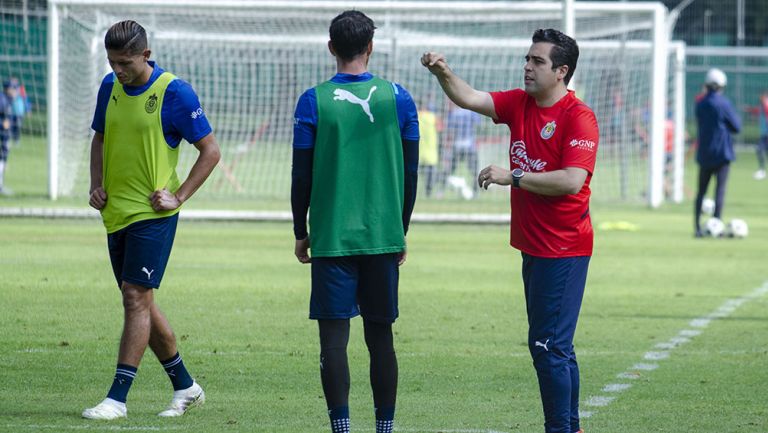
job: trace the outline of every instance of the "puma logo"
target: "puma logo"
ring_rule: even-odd
[[[538,341],[535,342],[535,347],[543,347],[545,351],[549,351],[547,345],[549,341],[549,339],[548,339],[543,343],[542,343]]]
[[[353,104],[360,105],[364,112],[368,116],[371,123],[374,123],[374,118],[370,110],[369,102],[371,98],[372,94],[378,87],[374,86],[369,90],[369,96],[364,100],[360,99],[355,95],[348,91],[343,89],[334,89],[334,100],[348,101]]]
[[[151,279],[151,274],[154,272],[154,268],[152,271],[149,271],[146,267],[142,267],[141,271],[142,271],[147,274],[147,278],[150,279]]]
[[[117,98],[116,95],[112,95],[112,98],[116,106],[117,102]]]

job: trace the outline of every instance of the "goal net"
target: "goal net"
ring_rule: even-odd
[[[103,46],[104,33],[114,22],[132,18],[147,28],[152,56],[160,66],[192,84],[201,100],[223,152],[221,164],[195,199],[208,207],[230,209],[287,210],[289,206],[293,112],[300,93],[334,75],[336,65],[327,48],[329,20],[342,11],[354,7],[368,14],[377,25],[370,71],[407,88],[420,108],[433,110],[443,127],[439,135],[440,152],[437,165],[421,173],[417,212],[505,214],[508,210],[508,188],[496,187],[480,192],[473,187],[476,168],[492,163],[508,166],[509,131],[485,118],[473,127],[477,164],[453,151],[451,107],[433,76],[418,62],[424,51],[443,51],[453,69],[475,88],[492,91],[522,86],[524,59],[536,28],[562,28],[562,2],[293,1],[289,2],[249,0],[232,1],[166,0],[162,2],[135,0],[50,0],[49,136],[51,151],[51,197],[85,195],[88,189],[90,128],[99,82],[110,71]],[[664,120],[668,110],[669,55],[663,25],[666,10],[658,3],[575,3],[576,36],[581,52],[574,80],[575,92],[595,111],[602,132],[593,185],[593,200],[662,203]],[[198,153],[186,143],[179,160],[179,176],[186,176]]]

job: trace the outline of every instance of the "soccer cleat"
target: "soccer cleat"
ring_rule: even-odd
[[[165,417],[176,417],[184,415],[187,411],[193,407],[202,405],[205,401],[205,394],[201,386],[194,381],[192,386],[183,390],[175,391],[172,400],[167,409],[159,413],[158,416]]]
[[[120,418],[127,418],[127,409],[125,403],[119,402],[110,398],[106,398],[100,403],[94,407],[86,409],[82,412],[82,417],[87,419],[98,420],[112,420]]]

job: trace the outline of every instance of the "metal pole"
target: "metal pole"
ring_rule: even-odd
[[[743,72],[744,58],[741,56],[737,56],[737,69],[735,73],[735,92],[736,108],[738,109],[746,105],[744,97],[743,80]],[[737,0],[737,46],[740,48],[744,46],[745,42],[745,0]]]
[[[563,6],[563,21],[562,25],[564,33],[572,37],[575,37],[575,8],[574,6],[575,0],[562,0]]]
[[[575,39],[576,26],[575,25],[575,0],[562,0],[562,24],[563,32],[568,35]],[[568,86],[571,89],[575,89],[575,76],[571,76],[571,79]]]
[[[672,198],[675,203],[681,203],[684,198],[684,163],[685,141],[685,70],[685,45],[679,42],[675,49],[674,75],[675,83],[675,98],[674,121],[675,129],[674,133],[673,162],[673,183]]]
[[[48,167],[49,179],[49,198],[55,201],[58,197],[59,139],[59,84],[58,80],[59,56],[59,36],[58,5],[53,1],[49,0],[48,7],[48,75],[47,113],[48,117],[47,130],[49,153]]]
[[[661,205],[664,199],[663,183],[664,179],[665,127],[667,94],[668,46],[668,40],[666,22],[666,8],[658,3],[654,13],[653,40],[653,60],[651,105],[649,158],[648,203],[651,207],[655,208]]]

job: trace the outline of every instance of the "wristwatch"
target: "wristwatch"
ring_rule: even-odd
[[[524,177],[525,173],[521,168],[516,168],[511,171],[512,178],[512,184],[513,188],[520,188],[520,180]]]

